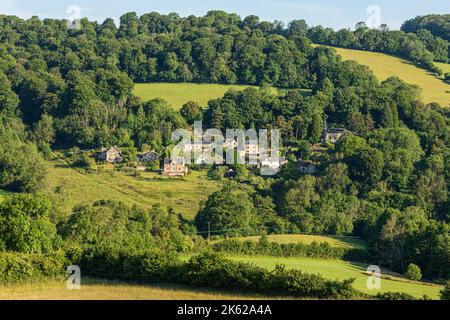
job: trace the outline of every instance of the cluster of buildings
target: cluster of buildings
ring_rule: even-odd
[[[163,161],[161,170],[163,175],[172,176],[185,176],[188,172],[188,165],[183,158],[172,159],[167,158]],[[211,150],[211,142],[196,142],[184,146],[184,152],[193,154],[198,156],[192,163],[199,165],[206,163],[205,154],[208,150]],[[98,160],[113,163],[123,163],[124,157],[120,149],[115,146],[107,148],[102,148],[97,156]],[[323,145],[334,144],[351,131],[341,128],[329,128],[325,127],[321,141]],[[240,156],[247,157],[258,157],[260,153],[258,142],[249,142],[245,143],[245,148],[238,150]],[[263,169],[277,171],[281,166],[287,162],[284,158],[274,162],[271,158],[267,157],[259,161],[259,168]],[[154,151],[149,151],[137,155],[136,161],[140,163],[151,163],[159,160],[158,154]],[[313,162],[305,161],[298,161],[298,170],[305,174],[315,174],[317,170],[317,166]],[[231,149],[237,149],[238,145],[237,140],[229,140],[224,142],[223,146],[224,150]]]

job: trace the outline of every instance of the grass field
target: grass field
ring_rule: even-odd
[[[313,242],[321,243],[326,242],[334,247],[355,248],[359,248],[363,249],[367,247],[363,240],[353,237],[333,237],[329,236],[307,235],[269,235],[268,237],[270,242],[276,242],[282,244],[299,243],[310,244]],[[244,241],[250,240],[251,241],[258,241],[260,237],[258,235],[253,237],[242,237],[237,239]]]
[[[82,279],[81,290],[68,290],[64,281],[52,281],[38,283],[5,285],[0,285],[0,300],[236,300],[241,299],[245,300],[264,299],[270,299],[267,297],[256,295],[247,295],[236,293],[231,293],[202,289],[197,289],[181,286],[159,285],[136,285],[110,281],[104,281],[89,279]]]
[[[142,100],[146,101],[157,98],[161,98],[167,101],[174,109],[179,110],[187,101],[194,101],[198,103],[203,107],[207,106],[208,101],[222,97],[229,89],[238,90],[243,90],[250,86],[232,85],[210,84],[180,83],[149,83],[139,84],[135,84],[134,94],[141,98]]]
[[[240,261],[249,262],[268,269],[272,269],[278,264],[283,264],[292,269],[298,269],[310,273],[320,274],[329,279],[337,279],[341,280],[351,278],[355,278],[354,287],[369,294],[376,294],[379,292],[399,291],[407,293],[419,298],[426,294],[431,298],[435,299],[439,299],[439,292],[441,287],[433,285],[429,285],[421,282],[414,282],[400,277],[400,275],[382,269],[381,290],[369,290],[366,285],[368,276],[365,272],[367,265],[334,260],[326,260],[303,258],[285,258],[262,256],[264,257],[232,257],[233,260]]]
[[[436,65],[442,70],[444,74],[450,72],[450,64],[448,63],[443,63],[435,62]]]
[[[426,70],[416,67],[411,63],[403,59],[385,54],[366,51],[339,48],[335,48],[344,60],[354,60],[361,64],[369,66],[373,71],[379,80],[382,81],[391,76],[397,76],[405,81],[409,83],[416,84],[422,88],[423,92],[423,99],[425,103],[433,102],[437,102],[443,106],[450,106],[450,85],[445,83],[444,81]],[[442,69],[450,70],[450,64],[436,64]]]
[[[125,173],[112,170],[112,166],[106,166],[103,170],[93,173],[88,173],[76,170],[66,165],[64,161],[57,159],[48,162],[48,170],[44,188],[47,192],[59,205],[59,210],[65,215],[70,214],[72,208],[79,203],[85,203],[90,204],[96,200],[107,199],[118,200],[130,205],[136,205],[147,207],[160,203],[164,206],[174,208],[177,213],[181,213],[187,218],[193,218],[197,212],[201,201],[207,198],[209,194],[221,188],[219,183],[206,179],[206,173],[195,171],[184,178],[171,178],[163,177],[157,173],[144,172],[137,178]]]
[[[0,202],[4,200],[5,198],[6,197],[11,194],[10,192],[0,189]]]

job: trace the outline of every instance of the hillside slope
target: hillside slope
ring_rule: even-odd
[[[201,201],[206,199],[208,195],[218,190],[220,186],[218,182],[212,181],[205,177],[206,173],[196,171],[184,178],[166,178],[156,173],[144,172],[136,177],[129,173],[114,171],[108,166],[99,166],[97,172],[87,173],[70,167],[60,159],[48,161],[48,169],[45,184],[46,193],[59,205],[58,210],[65,216],[69,215],[73,207],[78,204],[92,204],[94,201],[108,199],[120,201],[126,204],[147,207],[158,204],[175,209],[177,213],[181,213],[187,218],[192,218],[196,215]]]
[[[450,106],[450,85],[446,83],[436,76],[425,70],[417,67],[411,63],[403,59],[381,53],[371,52],[358,50],[346,49],[334,47],[338,53],[342,56],[343,60],[354,60],[361,64],[368,66],[375,74],[380,81],[382,81],[391,76],[397,76],[405,81],[409,83],[416,84],[422,88],[423,92],[423,101],[426,103],[437,102],[442,106]],[[445,69],[450,66],[443,64],[439,64],[440,69]]]

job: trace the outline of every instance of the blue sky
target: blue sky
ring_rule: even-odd
[[[94,20],[102,21],[108,17],[118,18],[122,13],[134,11],[140,14],[147,12],[156,11],[162,13],[176,12],[183,16],[192,15],[204,15],[207,11],[218,9],[239,14],[242,18],[253,13],[265,20],[279,20],[285,22],[295,19],[306,19],[309,25],[321,24],[328,27],[339,28],[353,27],[358,21],[367,21],[370,15],[367,11],[368,7],[374,5],[380,8],[381,23],[387,23],[391,29],[398,29],[403,21],[416,16],[433,13],[450,13],[450,0],[333,0],[306,1],[302,0],[153,0],[57,0],[0,0],[0,14],[13,14],[25,18],[35,15],[42,17],[61,18],[69,18],[70,14],[66,13],[68,6],[75,5],[81,8],[81,16]]]

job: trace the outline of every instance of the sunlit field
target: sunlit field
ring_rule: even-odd
[[[174,178],[164,177],[157,173],[143,172],[136,177],[129,173],[114,170],[112,165],[99,166],[98,171],[90,173],[69,167],[63,160],[53,160],[47,162],[48,168],[44,189],[55,202],[59,204],[58,209],[66,216],[70,214],[73,207],[79,203],[90,204],[97,200],[109,199],[120,201],[126,204],[148,207],[159,203],[166,207],[171,207],[188,218],[193,218],[197,212],[201,201],[220,188],[220,183],[207,179],[206,172],[195,171],[183,178]]]
[[[144,101],[160,98],[168,102],[174,109],[179,110],[186,102],[191,101],[199,103],[203,107],[207,107],[208,101],[222,97],[228,90],[243,90],[250,86],[232,85],[210,84],[180,83],[148,83],[140,84],[135,84],[134,94],[141,98]]]
[[[450,85],[446,83],[441,79],[424,69],[417,67],[413,64],[403,59],[385,54],[373,52],[339,48],[335,47],[336,51],[342,56],[343,60],[354,60],[361,64],[369,66],[381,82],[391,76],[397,76],[405,81],[409,83],[416,84],[422,88],[423,92],[423,99],[425,103],[437,102],[443,106],[449,106],[450,102]],[[441,68],[450,71],[450,64],[436,64]]]
[[[299,269],[306,272],[320,274],[326,278],[344,280],[344,279],[355,278],[354,287],[357,289],[369,294],[374,295],[380,292],[405,292],[417,298],[421,298],[426,295],[433,299],[439,299],[439,292],[442,288],[440,286],[411,281],[401,277],[401,276],[390,271],[382,269],[381,290],[368,290],[367,283],[368,276],[365,272],[368,265],[357,263],[353,263],[336,260],[327,260],[304,258],[297,257],[293,258],[283,258],[266,256],[252,257],[246,257],[240,256],[238,257],[232,257],[233,260],[247,262],[269,269],[273,269],[278,264],[284,264],[288,268],[295,269]]]

